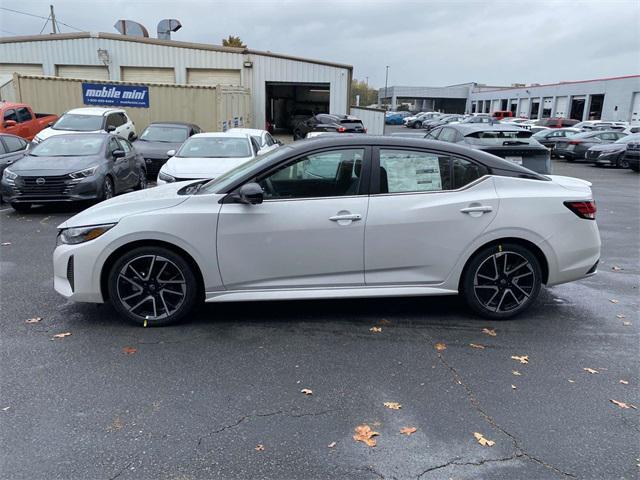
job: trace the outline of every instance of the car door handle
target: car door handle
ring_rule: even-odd
[[[362,216],[359,214],[340,214],[330,217],[329,216],[329,220],[338,222],[339,221],[354,221],[361,220]]]
[[[472,206],[474,207],[469,207],[461,209],[460,212],[465,213],[477,213],[475,212],[484,213],[490,212],[494,209],[493,208],[492,206]]]

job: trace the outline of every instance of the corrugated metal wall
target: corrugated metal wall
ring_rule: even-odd
[[[139,134],[151,121],[181,121],[197,123],[204,131],[216,131],[223,129],[218,127],[224,119],[238,117],[251,119],[250,93],[247,89],[240,87],[222,87],[218,93],[216,87],[206,86],[182,86],[159,84],[148,84],[149,90],[150,108],[124,108],[135,123]],[[52,77],[22,76],[16,75],[13,80],[19,84],[17,90],[19,100],[30,104],[34,110],[59,114],[71,109],[83,106],[81,80]],[[132,84],[128,82],[103,82],[95,81],[93,83],[117,83]],[[217,114],[222,110],[222,115]]]
[[[365,108],[352,106],[350,109],[350,114],[361,119],[365,128],[367,129],[367,133],[373,135],[384,135],[385,119],[385,111],[380,109]]]

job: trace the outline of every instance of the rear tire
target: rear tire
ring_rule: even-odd
[[[461,286],[461,292],[470,308],[482,317],[495,320],[507,319],[517,315],[529,308],[535,301],[540,291],[542,280],[542,273],[539,261],[533,253],[525,247],[512,243],[504,243],[484,248],[471,258],[464,270]]]
[[[617,165],[619,168],[628,169],[629,167],[629,163],[622,155],[618,160]]]
[[[194,270],[182,256],[164,247],[152,246],[143,246],[126,253],[115,262],[108,276],[108,288],[110,301],[118,313],[134,324],[141,326],[165,326],[179,321],[192,311],[198,301],[198,284]]]
[[[147,187],[148,183],[147,178],[147,174],[145,170],[141,169],[138,172],[138,182],[134,188],[135,191],[143,190]]]
[[[27,212],[31,209],[32,205],[31,203],[10,203],[11,207],[17,212],[22,213]]]

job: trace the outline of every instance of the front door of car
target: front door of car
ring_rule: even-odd
[[[299,157],[256,179],[264,192],[264,203],[256,205],[225,202],[220,210],[218,223],[217,256],[223,283],[227,289],[278,289],[359,286],[364,285],[364,264],[363,257],[364,235],[368,204],[367,197],[369,148],[343,148],[323,151]]]
[[[499,206],[494,184],[485,167],[470,160],[441,153],[395,147],[375,149],[373,154],[372,187],[365,236],[365,281],[367,285],[439,284],[444,281],[458,260],[460,255],[488,226],[495,217]]]
[[[110,137],[107,150],[107,155],[111,162],[116,192],[119,192],[128,188],[129,188],[128,181],[129,162],[125,155],[124,157],[114,157],[113,152],[117,150],[122,150],[122,146],[118,142],[115,137]]]
[[[125,157],[126,171],[124,175],[123,179],[126,183],[128,189],[134,186],[138,183],[138,170],[136,162],[136,155],[135,151],[131,145],[127,140],[118,137],[118,142],[125,153]]]

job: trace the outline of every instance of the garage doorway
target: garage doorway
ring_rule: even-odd
[[[265,114],[266,127],[274,133],[291,133],[297,123],[309,117],[319,113],[330,113],[330,83],[302,83],[280,82],[266,82],[266,103]]]
[[[583,96],[578,97],[572,97],[571,102],[570,118],[575,120],[582,121],[583,119],[586,98]]]
[[[600,120],[602,114],[604,99],[604,94],[597,94],[591,96],[588,116],[588,120]]]

